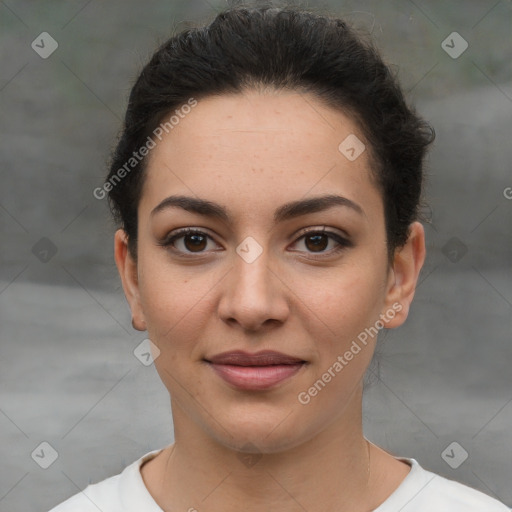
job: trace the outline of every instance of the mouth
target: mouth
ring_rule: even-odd
[[[229,384],[241,390],[265,390],[273,387],[292,377],[306,365],[308,361],[274,351],[263,351],[252,354],[241,351],[231,351],[216,355],[204,360],[214,370],[216,374]]]

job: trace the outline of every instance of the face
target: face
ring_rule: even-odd
[[[300,444],[340,421],[356,421],[362,379],[373,354],[378,331],[398,326],[405,320],[424,254],[423,231],[416,222],[409,242],[397,254],[393,265],[388,266],[383,200],[370,175],[370,162],[367,149],[354,160],[338,148],[349,135],[366,143],[360,129],[348,117],[321,104],[315,97],[291,92],[267,93],[253,91],[202,100],[151,151],[138,212],[139,231],[137,264],[130,258],[123,231],[116,232],[116,259],[137,329],[147,329],[149,338],[160,351],[154,365],[171,396],[175,429],[200,431],[224,445],[238,449],[249,442],[268,454]],[[238,350],[250,355],[263,351],[274,351],[293,359],[218,359],[217,355]]]

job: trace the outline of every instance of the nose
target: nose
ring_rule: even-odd
[[[264,250],[262,254],[254,261],[248,262],[236,254],[233,268],[228,273],[223,281],[222,296],[219,302],[218,311],[220,317],[227,323],[247,331],[259,331],[285,322],[289,314],[289,299],[288,288],[275,269],[270,268],[269,264],[268,251]]]

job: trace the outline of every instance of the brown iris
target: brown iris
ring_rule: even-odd
[[[186,248],[192,252],[195,252],[191,249],[195,248],[201,251],[205,249],[207,242],[207,237],[203,235],[199,234],[189,234],[184,236],[184,244]],[[192,242],[189,245],[187,242],[187,240]]]
[[[328,241],[328,237],[323,234],[315,234],[311,235],[307,235],[305,238],[305,243],[308,249],[314,251],[312,252],[317,252],[317,250],[322,251],[327,247]],[[311,246],[307,242],[312,240],[313,242]]]

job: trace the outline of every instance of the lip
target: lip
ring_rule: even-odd
[[[242,351],[231,351],[215,355],[205,360],[220,377],[228,383],[242,390],[263,390],[271,388],[295,375],[307,362],[303,360],[286,354],[273,351],[261,351],[253,354]]]

